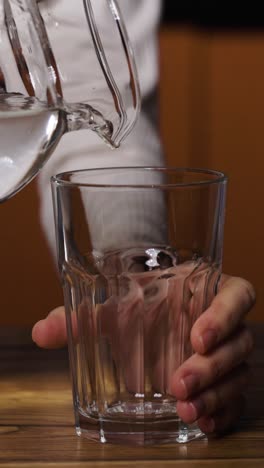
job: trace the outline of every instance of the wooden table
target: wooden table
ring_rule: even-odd
[[[184,445],[169,445],[145,447],[131,447],[102,445],[78,438],[74,430],[71,390],[68,374],[67,351],[43,351],[27,344],[16,346],[1,342],[0,351],[0,467],[51,468],[108,467],[127,468],[131,467],[144,468],[151,467],[202,468],[215,467],[232,468],[236,467],[245,468],[264,468],[264,326],[258,326],[253,328],[256,336],[256,350],[252,357],[253,373],[252,381],[248,393],[248,408],[236,431],[222,438],[197,441]]]

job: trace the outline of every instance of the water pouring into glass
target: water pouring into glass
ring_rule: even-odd
[[[0,202],[8,199],[31,181],[48,159],[65,133],[78,130],[89,129],[95,132],[108,144],[113,148],[118,147],[134,126],[140,109],[140,94],[136,68],[133,53],[118,5],[115,0],[75,0],[74,14],[67,0],[0,0],[0,189]],[[76,56],[76,49],[81,51],[80,56]]]

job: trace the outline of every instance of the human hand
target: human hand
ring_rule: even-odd
[[[177,397],[177,410],[180,417],[187,423],[197,420],[200,427],[204,432],[222,431],[228,428],[238,417],[242,408],[242,395],[248,378],[248,368],[245,362],[253,346],[252,336],[247,328],[243,323],[245,316],[254,304],[255,296],[252,286],[244,280],[239,278],[233,278],[223,275],[218,293],[211,305],[200,317],[192,327],[191,338],[194,354],[171,375],[170,392]],[[46,348],[54,348],[66,345],[67,341],[67,336],[65,323],[64,308],[60,307],[51,312],[46,319],[39,322],[34,326],[32,333],[33,340],[40,346]],[[132,371],[133,367],[131,364],[127,370],[128,377]],[[128,316],[126,307],[123,316]],[[131,382],[136,381],[130,375]],[[111,330],[117,330],[115,325]],[[108,329],[108,334],[113,332]]]
[[[191,338],[194,354],[175,372],[172,382],[172,391],[177,399],[177,410],[180,417],[187,423],[191,423],[197,420],[200,428],[204,433],[222,432],[230,428],[238,418],[244,406],[244,400],[243,393],[247,384],[249,375],[249,368],[246,361],[253,347],[253,339],[250,331],[244,322],[244,318],[253,306],[255,301],[255,293],[252,285],[243,279],[223,275],[218,293],[212,302],[211,306],[201,315],[194,325],[191,332]]]

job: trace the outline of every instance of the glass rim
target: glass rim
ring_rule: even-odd
[[[166,189],[190,187],[195,187],[206,186],[214,184],[219,184],[227,182],[227,178],[226,174],[220,171],[208,169],[185,167],[153,166],[119,166],[115,167],[103,167],[75,170],[62,172],[52,176],[51,179],[51,183],[59,186],[75,188],[93,188],[122,189],[126,188],[131,189]],[[144,172],[146,171],[164,173],[184,173],[203,174],[208,176],[212,176],[212,179],[191,181],[186,182],[166,183],[137,183],[130,184],[96,183],[91,183],[87,182],[66,180],[65,178],[71,175],[81,175],[85,173],[90,174],[95,173],[115,171],[119,172],[124,171],[132,171],[137,170]]]

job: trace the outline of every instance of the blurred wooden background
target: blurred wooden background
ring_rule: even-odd
[[[161,128],[169,164],[205,167],[223,171],[229,176],[229,181],[224,249],[224,272],[244,277],[253,283],[257,291],[258,301],[250,317],[255,320],[264,320],[264,305],[262,264],[264,264],[264,218],[263,214],[264,192],[264,53],[264,32],[260,30],[196,30],[171,27],[163,30],[160,37],[161,49],[161,81],[160,92],[161,114]]]
[[[258,303],[250,317],[261,321],[264,302],[262,290],[262,265],[264,261],[264,226],[262,205],[264,201],[264,164],[263,160],[264,146],[263,136],[264,118],[264,35],[263,31],[198,29],[176,25],[163,27],[160,34],[160,62],[161,66],[160,89],[160,118],[161,132],[169,165],[213,168],[223,170],[229,177],[229,184],[225,242],[224,270],[228,273],[245,277],[255,285],[258,295]],[[0,285],[0,326],[7,325],[29,326],[46,315],[49,310],[63,302],[60,285],[38,221],[38,198],[34,182],[14,198],[0,206],[1,231],[0,236],[0,256],[1,262]]]

